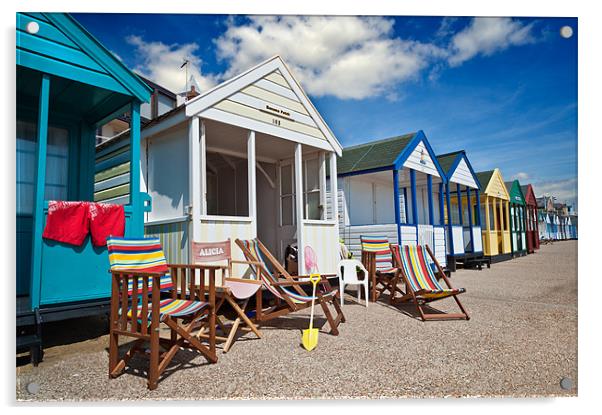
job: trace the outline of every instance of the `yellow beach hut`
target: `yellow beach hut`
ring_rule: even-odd
[[[500,171],[497,167],[496,169],[477,173],[478,179],[483,189],[481,196],[481,218],[483,222],[482,230],[483,240],[483,248],[484,256],[495,262],[511,259],[510,221],[509,210],[509,203],[510,197],[507,190],[502,176]]]

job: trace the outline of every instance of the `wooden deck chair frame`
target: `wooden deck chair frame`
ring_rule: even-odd
[[[304,303],[295,303],[282,287],[290,287],[305,297],[307,293],[300,287],[309,285],[308,276],[291,276],[262,243],[259,239],[254,239],[263,256],[272,266],[275,271],[272,275],[261,261],[257,259],[251,251],[247,248],[242,240],[236,238],[235,242],[243,252],[248,261],[256,265],[261,275],[257,277],[262,280],[263,284],[269,284],[279,293],[280,297],[275,299],[275,305],[263,309],[262,289],[256,293],[256,310],[255,321],[264,322],[311,307],[311,301]],[[339,324],[346,321],[339,303],[339,292],[333,289],[327,278],[336,278],[336,274],[321,274],[322,279],[316,292],[316,301],[321,307],[326,317],[330,327],[330,333],[336,337],[339,333],[338,328]],[[332,305],[336,311],[338,317],[334,318],[328,305]]]
[[[262,338],[262,334],[257,326],[246,314],[246,308],[251,297],[245,298],[240,305],[231,290],[225,283],[241,283],[262,286],[261,281],[256,280],[233,277],[232,270],[232,264],[255,265],[248,261],[233,260],[231,254],[231,242],[229,238],[227,240],[218,242],[192,242],[192,257],[195,264],[201,264],[221,262],[226,262],[227,266],[224,276],[224,285],[216,287],[216,291],[217,303],[215,312],[217,325],[225,336],[220,336],[216,335],[216,339],[225,342],[223,352],[227,353],[230,349],[235,341],[238,330],[253,332],[258,338]],[[236,313],[237,316],[229,328],[222,320],[219,315],[219,311],[225,303],[228,303]],[[200,337],[208,337],[204,331],[200,333]]]
[[[362,250],[361,255],[361,262],[367,268],[370,284],[370,301],[375,302],[387,291],[389,291],[389,304],[393,304],[396,291],[397,292],[403,293],[398,286],[401,279],[401,271],[396,267],[392,272],[382,273],[376,269],[376,253]]]
[[[426,298],[422,295],[426,294],[426,290],[422,290],[414,291],[409,281],[409,278],[404,271],[403,266],[399,261],[401,261],[401,255],[400,246],[396,244],[391,244],[391,249],[393,256],[395,266],[401,271],[401,275],[407,292],[400,291],[404,295],[394,298],[393,303],[397,303],[412,302],[415,306],[420,315],[422,321],[443,320],[469,320],[470,318],[458,297],[459,294],[454,294],[447,297],[435,298]],[[427,313],[423,310],[423,306],[428,303],[452,296],[462,313]],[[443,279],[449,289],[453,289],[451,284],[443,269],[430,249],[429,245],[424,245],[429,256],[435,265],[437,271],[434,275],[441,277],[438,279]]]
[[[152,390],[157,388],[159,378],[178,351],[182,348],[196,349],[211,363],[217,363],[215,333],[215,281],[216,271],[225,269],[219,266],[167,264],[171,271],[172,287],[168,293],[160,290],[160,279],[168,272],[151,272],[127,270],[112,271],[112,284],[110,318],[109,377],[114,378],[122,374],[131,358],[137,353],[148,355],[150,361],[148,373],[148,388]],[[193,314],[180,317],[174,317],[167,315],[160,316],[160,303],[163,294],[173,299],[202,301],[208,303],[206,307]],[[119,357],[119,336],[131,337],[136,339],[123,357]],[[193,332],[205,326],[209,327],[208,344],[203,344]],[[160,338],[160,323],[164,323],[170,330],[170,339]],[[148,354],[145,350],[144,342],[149,342]],[[178,276],[180,280],[180,290],[177,289]],[[128,288],[130,280],[132,284],[131,294]],[[137,315],[140,318],[130,318]]]

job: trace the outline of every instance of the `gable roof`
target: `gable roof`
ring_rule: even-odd
[[[497,167],[496,169],[477,173],[476,174],[480,183],[481,183],[483,187],[482,192],[490,196],[506,200],[509,200],[510,198],[508,191],[504,183],[500,170]]]
[[[344,148],[341,157],[337,162],[337,170],[338,174],[345,174],[349,173],[382,168],[388,168],[393,166],[397,158],[408,145],[417,133],[410,133],[398,136],[357,145]]]
[[[488,170],[490,171],[477,172],[476,174],[479,181],[485,188],[482,190],[485,190],[491,179],[494,173],[494,170]]]
[[[524,205],[525,203],[525,198],[518,180],[513,181],[504,183],[509,194],[511,203],[519,204]]]
[[[276,71],[282,76],[292,91],[294,95],[299,101],[335,152],[340,156],[342,152],[342,147],[331,130],[292,74],[280,56],[276,55],[238,75],[204,92],[186,103],[186,116],[191,117],[199,114],[247,87]]]
[[[131,71],[112,53],[108,50],[68,13],[35,13],[25,12],[17,14],[17,65],[25,66],[39,71],[93,85],[134,97],[141,102],[148,102],[152,91],[140,78]],[[31,23],[36,23],[38,31],[30,32],[26,26]]]
[[[423,152],[425,148],[432,161],[434,168],[442,179],[446,180],[445,172],[441,169],[436,156],[423,131],[419,130],[419,132],[411,133],[358,145],[345,148],[341,157],[337,162],[337,173],[341,176],[366,173],[383,170],[400,169],[408,162],[414,150],[419,147]],[[424,147],[420,146],[421,142]]]
[[[438,161],[442,169],[447,173],[449,173],[451,168],[455,163],[457,158],[464,152],[464,150],[460,150],[454,152],[443,154],[437,156]]]
[[[454,173],[460,163],[464,160],[479,190],[482,186],[466,154],[465,150],[459,150],[454,152],[438,155],[437,159],[442,169],[445,173],[449,181],[451,180]]]
[[[533,187],[530,183],[526,185],[522,185],[521,187],[521,191],[522,191],[525,198],[525,201],[527,205],[533,206],[537,206],[537,202],[534,191]]]

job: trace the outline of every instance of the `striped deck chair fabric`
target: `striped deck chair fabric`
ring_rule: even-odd
[[[362,251],[370,252],[374,252],[376,259],[376,271],[380,273],[392,273],[397,270],[393,266],[392,259],[392,255],[389,244],[388,238],[381,236],[362,236],[360,238]]]
[[[264,286],[273,294],[278,298],[282,298],[281,293],[272,284],[273,282],[277,282],[278,277],[274,278],[274,272],[268,261],[266,261],[260,249],[256,240],[242,240],[244,246],[250,251],[254,258],[247,258],[247,260],[261,263],[263,267],[267,272],[260,272],[256,265],[252,264],[249,265],[255,275],[260,277]],[[291,299],[295,303],[299,304],[306,303],[313,300],[315,297],[305,295],[304,296],[283,286],[279,286]],[[339,288],[335,288],[328,293],[324,293],[325,296],[335,293]]]
[[[109,237],[107,243],[111,271],[126,271],[167,272],[160,279],[160,291],[168,291],[173,288],[173,284],[159,238],[141,238],[135,239],[131,238]],[[168,298],[160,301],[160,314],[162,320],[165,316],[178,317],[189,316],[208,306],[206,302],[175,299]],[[141,276],[138,280],[138,294],[142,294],[143,280]],[[132,295],[133,287],[133,282],[131,278],[128,282],[128,295]],[[149,279],[148,288],[150,293],[153,285],[153,280]],[[141,318],[141,308],[139,310],[137,318]],[[127,314],[131,319],[131,310]]]
[[[402,257],[397,259],[402,266],[404,272],[413,291],[417,292],[421,291],[420,295],[426,298],[441,298],[466,292],[464,288],[445,289],[439,283],[431,266],[430,266],[426,251],[421,245],[415,246],[405,245],[399,250],[395,250],[395,255],[399,255]]]
[[[208,306],[208,302],[174,299],[168,298],[160,300],[160,308],[159,312],[161,322],[167,316],[176,318],[181,317],[186,317],[194,314],[202,310]],[[139,323],[141,323],[142,311],[139,307],[137,316]],[[132,313],[130,309],[128,312],[128,317],[132,318]],[[150,319],[151,311],[148,312],[149,318],[149,326],[150,324]]]
[[[173,284],[159,238],[134,238],[108,237],[107,244],[109,255],[109,259],[112,271],[117,271],[130,270],[152,272],[165,272],[166,274],[160,278],[160,291],[167,291],[173,289]],[[133,281],[129,280],[128,294],[132,293],[133,285]],[[142,288],[142,279],[140,278],[138,282],[139,292]],[[152,278],[149,282],[149,292],[152,288]]]

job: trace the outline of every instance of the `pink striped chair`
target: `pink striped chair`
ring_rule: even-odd
[[[227,240],[218,242],[192,242],[193,263],[198,264],[224,264],[227,268],[227,273],[217,288],[216,294],[218,298],[216,309],[216,317],[218,325],[225,336],[216,336],[217,340],[225,341],[223,352],[227,353],[233,344],[239,329],[252,331],[259,338],[263,337],[261,332],[246,314],[246,308],[250,299],[262,286],[261,281],[253,278],[237,278],[232,276],[232,264],[253,265],[248,261],[233,260],[231,254],[231,241]],[[221,320],[218,314],[222,306],[226,302],[230,305],[237,315],[231,326],[227,327]],[[247,327],[240,327],[242,322]]]
[[[302,287],[311,284],[307,276],[291,276],[270,252],[258,239],[244,240],[236,239],[236,243],[244,253],[245,257],[250,263],[251,269],[266,289],[275,296],[275,305],[264,309],[261,290],[256,293],[256,312],[255,319],[260,322],[269,320],[311,307],[312,299],[315,300],[316,305],[320,305],[326,317],[330,327],[330,335],[339,335],[338,327],[341,322],[346,322],[338,300],[339,292],[338,288],[333,288],[328,281],[329,277],[336,278],[336,274],[321,274],[321,279],[315,297],[309,296]],[[337,314],[336,318],[333,318],[329,305],[333,306]]]
[[[407,292],[403,294],[401,298],[396,298],[394,302],[413,302],[421,316],[422,320],[462,319],[469,320],[469,316],[457,296],[465,292],[465,288],[453,288],[443,270],[428,246],[412,246],[408,245],[401,247],[397,245],[390,245],[395,264],[400,270]],[[462,313],[424,313],[423,306],[427,303],[453,296]],[[435,266],[438,275],[444,280],[448,288],[444,288],[439,282],[431,264],[431,261]]]

